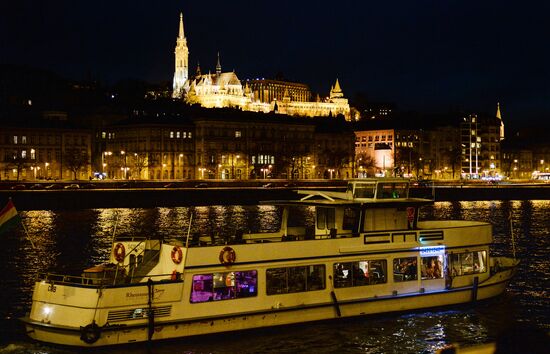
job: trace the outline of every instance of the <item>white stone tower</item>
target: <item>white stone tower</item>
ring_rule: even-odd
[[[175,70],[173,82],[173,98],[182,98],[184,93],[185,85],[188,79],[188,59],[189,53],[187,45],[187,41],[184,33],[183,20],[183,16],[180,12],[179,33],[176,43],[175,52]]]

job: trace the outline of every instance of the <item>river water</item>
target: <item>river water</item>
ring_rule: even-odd
[[[490,202],[439,202],[422,210],[421,219],[462,219],[488,221],[494,225],[495,241],[492,254],[510,256],[512,252],[511,229],[512,224],[517,256],[521,261],[518,272],[504,295],[486,302],[405,313],[399,313],[298,325],[155,343],[148,349],[146,345],[99,349],[98,353],[366,353],[430,353],[447,344],[456,343],[464,346],[494,341],[502,331],[517,325],[532,325],[549,332],[550,325],[550,201],[494,201]],[[191,210],[194,219],[191,230],[206,233],[233,233],[235,229],[271,231],[280,219],[277,209],[270,206],[211,206],[189,208],[116,209],[92,209],[65,211],[35,211],[19,212],[36,248],[32,247],[22,228],[18,227],[2,236],[0,311],[0,353],[77,353],[77,350],[48,346],[25,338],[23,326],[16,319],[29,310],[33,281],[38,272],[45,272],[80,274],[83,268],[107,261],[116,215],[118,219],[116,235],[146,235],[169,239],[186,235]],[[311,210],[304,210],[303,216],[311,220]],[[511,211],[512,223],[508,220]]]

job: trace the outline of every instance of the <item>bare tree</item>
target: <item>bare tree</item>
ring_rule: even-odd
[[[9,161],[8,165],[10,169],[15,169],[17,173],[17,181],[19,181],[21,172],[23,170],[28,166],[28,159],[17,156],[19,155],[15,156]]]
[[[65,152],[64,157],[65,165],[72,173],[73,171],[74,180],[78,180],[78,172],[89,164],[89,156],[86,152],[79,149],[70,149]]]
[[[137,178],[140,179],[141,177],[141,172],[145,169],[149,167],[149,163],[148,154],[146,153],[134,153],[133,156],[133,166],[137,173]]]
[[[462,159],[462,151],[461,146],[456,146],[449,148],[449,149],[446,153],[448,157],[451,166],[452,172],[452,178],[454,179],[457,167],[457,165],[460,170],[460,167]]]

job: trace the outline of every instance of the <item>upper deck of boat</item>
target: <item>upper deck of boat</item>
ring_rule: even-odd
[[[302,205],[337,206],[368,205],[376,207],[407,205],[413,204],[418,205],[433,204],[433,199],[415,198],[409,198],[409,192],[410,180],[401,178],[369,178],[367,179],[354,179],[349,181],[346,190],[342,192],[332,191],[306,190],[297,190],[297,193],[305,196],[297,200],[279,200],[262,202],[262,204],[283,205]]]

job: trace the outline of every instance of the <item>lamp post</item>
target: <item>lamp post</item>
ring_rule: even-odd
[[[45,172],[44,172],[46,176],[45,176],[47,179],[48,175],[48,171],[49,163],[47,162],[45,162]]]
[[[121,156],[123,159],[124,163],[123,168],[124,166],[123,172],[124,170],[124,179],[127,179],[127,168],[126,170],[127,163],[126,158],[126,154],[124,150],[121,150],[120,152]]]
[[[217,165],[218,169],[218,174],[216,175],[219,175],[219,178],[222,179],[222,169],[221,171],[222,165],[220,164]]]
[[[180,172],[181,179],[183,179],[183,168],[182,163],[183,159],[183,155],[181,152],[179,155],[178,162],[179,168],[181,172],[181,174]]]
[[[102,154],[102,173],[105,178],[105,169],[107,166],[107,161],[106,163],[107,156],[111,156],[112,154],[112,152],[110,151],[104,151]]]
[[[333,177],[333,175],[334,169],[330,169],[328,170],[330,174],[330,179],[334,178]]]
[[[232,178],[235,179],[235,165],[239,164],[238,163],[238,159],[240,158],[240,155],[236,155],[236,157],[235,155],[232,161]]]

